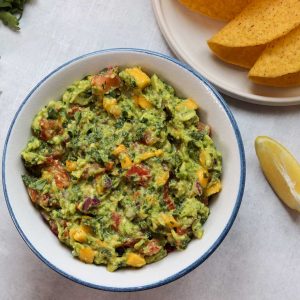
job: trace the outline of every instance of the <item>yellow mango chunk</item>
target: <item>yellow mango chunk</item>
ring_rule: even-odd
[[[162,214],[161,215],[162,219],[167,227],[172,228],[178,227],[179,225],[179,224],[172,215]]]
[[[83,243],[87,241],[87,233],[88,235],[91,231],[91,230],[88,226],[84,225],[82,225],[80,226],[71,228],[69,234],[70,237],[76,241]]]
[[[117,156],[118,155],[121,153],[126,151],[126,147],[122,144],[119,145],[114,149],[112,153]]]
[[[282,145],[276,141],[265,136],[256,137],[255,144],[256,153],[259,159],[261,167],[266,178],[279,198],[289,207],[300,212],[300,166],[298,162],[288,150]]]
[[[140,162],[148,159],[153,157],[157,157],[163,154],[163,150],[159,149],[151,152],[146,152],[137,156],[137,158],[135,160],[136,163],[140,163]]]
[[[126,261],[127,265],[134,267],[141,267],[146,264],[146,262],[144,258],[140,255],[135,253],[129,253],[128,252]]]
[[[210,155],[210,153],[205,150],[202,150],[199,155],[199,160],[202,167],[207,168],[211,167],[212,163],[212,159]]]
[[[121,163],[121,167],[124,169],[129,169],[132,165],[132,161],[131,159],[127,153],[121,153],[120,161]]]
[[[90,264],[92,264],[95,256],[96,255],[96,251],[93,250],[89,247],[85,247],[81,249],[80,248],[79,255],[79,259],[84,262]]]
[[[158,186],[162,186],[165,185],[169,178],[169,172],[167,171],[165,172],[163,172],[158,175],[156,179],[156,181],[155,181]]]
[[[201,186],[201,187],[205,188],[207,186],[209,178],[208,173],[206,170],[201,168],[198,172],[197,174],[199,182]]]
[[[146,109],[152,108],[154,106],[143,96],[134,96],[133,98],[135,103],[141,107],[141,108]]]
[[[111,98],[105,97],[103,99],[103,106],[106,111],[111,114],[115,116],[116,118],[120,116],[121,114],[121,110],[119,106],[117,104],[117,100],[115,98]]]
[[[201,165],[204,166],[206,165],[206,155],[205,151],[201,151],[199,156],[199,160]]]
[[[105,189],[103,185],[102,176],[100,175],[101,176],[97,176],[95,180],[95,184],[96,182],[95,186],[97,193],[101,195],[101,193],[102,195]]]
[[[190,98],[189,98],[185,100],[177,106],[179,108],[183,106],[187,107],[189,109],[194,110],[198,109],[198,106],[194,100]]]
[[[77,165],[78,164],[74,161],[67,160],[66,163],[66,168],[68,172],[71,172],[76,170]]]
[[[208,197],[221,191],[222,186],[220,181],[218,181],[215,183],[207,189],[205,193],[207,197]]]
[[[150,84],[150,80],[149,76],[140,69],[136,67],[132,68],[129,68],[125,69],[126,74],[127,73],[135,79],[136,84],[138,88],[142,89],[149,85]]]

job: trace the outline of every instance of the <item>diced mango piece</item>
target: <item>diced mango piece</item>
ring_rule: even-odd
[[[117,118],[120,117],[121,113],[121,110],[119,106],[115,106],[111,108],[110,112],[113,116]]]
[[[121,167],[124,169],[129,169],[132,165],[132,161],[131,159],[127,153],[121,153],[120,161],[121,163]]]
[[[87,241],[87,233],[88,235],[91,231],[90,227],[85,225],[81,225],[81,226],[71,228],[69,234],[71,238],[78,242],[83,243]]]
[[[92,248],[88,247],[83,247],[85,248],[81,248],[79,252],[79,259],[84,262],[90,264],[92,264],[95,256],[96,255],[96,251],[92,250]]]
[[[92,232],[92,228],[90,226],[86,225],[81,225],[80,228],[81,226],[82,230],[88,234],[91,234]],[[91,218],[89,216],[86,217]]]
[[[172,215],[162,214],[161,215],[161,216],[166,226],[170,228],[178,227],[179,225],[179,224]]]
[[[215,183],[207,189],[205,193],[207,197],[208,197],[221,191],[222,186],[220,181],[218,181]]]
[[[148,109],[153,107],[152,103],[151,103],[143,96],[133,96],[133,97],[135,104],[139,105],[140,107],[144,109]]]
[[[77,231],[74,235],[73,237],[74,239],[75,240],[81,243],[82,243],[86,242],[87,238],[87,236],[85,232],[81,231]]]
[[[126,151],[126,147],[122,144],[118,145],[113,151],[113,154],[117,156],[118,155],[121,153]]]
[[[95,186],[97,193],[101,195],[101,193],[102,195],[105,189],[103,185],[103,182],[101,174],[100,176],[97,176],[95,180],[95,184],[96,182]]]
[[[184,100],[182,104],[183,105],[190,109],[194,109],[194,110],[198,109],[198,105],[197,104],[193,99],[189,98],[185,100]]]
[[[167,172],[163,172],[159,174],[158,175],[156,178],[156,183],[158,186],[162,186],[165,185],[169,178],[169,171],[165,171]]]
[[[144,258],[140,255],[135,253],[129,253],[128,252],[126,261],[127,265],[134,267],[141,267],[146,264],[146,262]]]
[[[68,172],[71,172],[76,170],[77,165],[78,164],[74,161],[67,160],[66,163],[66,168]]]
[[[194,100],[190,98],[189,98],[185,100],[178,105],[177,106],[176,108],[179,109],[183,106],[189,109],[194,110],[198,109],[198,106]]]
[[[121,114],[121,110],[119,106],[117,104],[117,100],[115,98],[111,98],[105,97],[103,99],[103,106],[106,111],[111,114],[115,116],[115,117],[119,117]]]
[[[140,69],[136,67],[132,68],[129,68],[125,69],[126,74],[127,73],[135,79],[136,84],[138,88],[142,89],[149,85],[150,84],[150,80],[149,76]]]
[[[97,184],[96,187],[96,189],[97,193],[101,195],[101,193],[102,195],[104,191],[104,187],[100,184]]]
[[[205,188],[207,186],[209,178],[208,173],[205,169],[201,168],[198,172],[197,174],[199,182],[201,186],[201,187]]]
[[[141,154],[137,157],[135,161],[136,163],[140,163],[140,162],[148,159],[153,157],[157,157],[163,154],[163,150],[159,149],[151,152],[146,152]]]
[[[209,168],[210,167],[212,163],[212,159],[211,158],[210,153],[205,150],[203,150],[200,152],[199,159],[200,163],[202,167],[207,168]]]
[[[106,111],[109,111],[111,107],[115,106],[117,104],[117,100],[115,98],[111,98],[105,97],[103,99],[103,106]]]

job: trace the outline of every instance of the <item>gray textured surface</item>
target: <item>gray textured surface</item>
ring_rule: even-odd
[[[300,217],[283,206],[278,200],[264,179],[259,169],[253,146],[256,135],[270,135],[282,142],[300,159],[299,119],[300,107],[281,108],[261,107],[240,102],[236,100],[227,100],[239,124],[244,140],[247,159],[247,181],[244,199],[235,224],[225,240],[217,250],[202,266],[178,281],[157,289],[136,293],[107,293],[80,286],[60,276],[46,266],[33,255],[19,236],[10,218],[1,191],[0,213],[0,299],[114,299],[243,299],[299,299],[300,289]],[[160,33],[152,12],[150,0],[115,0],[111,1],[93,0],[34,0],[28,5],[21,23],[22,31],[15,34],[0,24],[0,90],[4,92],[0,97],[0,143],[2,151],[5,136],[12,118],[19,105],[31,88],[45,75],[64,62],[81,54],[100,49],[114,47],[134,47],[145,48],[171,54]]]

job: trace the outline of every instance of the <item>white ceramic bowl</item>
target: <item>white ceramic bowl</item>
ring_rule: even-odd
[[[220,244],[228,232],[237,214],[242,198],[245,181],[245,161],[242,140],[236,123],[229,109],[219,94],[207,81],[189,67],[174,59],[164,55],[145,50],[133,49],[110,49],[87,54],[69,61],[52,72],[33,89],[22,103],[13,120],[6,139],[3,156],[2,172],[3,178],[3,188],[8,208],[15,225],[21,236],[33,252],[46,264],[54,270],[66,277],[84,285],[95,288],[112,291],[136,291],[159,286],[172,281],[184,275],[205,261]],[[105,267],[85,264],[72,257],[70,250],[63,246],[51,232],[48,227],[42,220],[40,214],[31,204],[21,178],[25,171],[20,157],[20,153],[31,134],[30,128],[33,117],[51,99],[58,99],[68,85],[88,74],[94,73],[109,65],[131,66],[138,65],[150,73],[156,73],[175,88],[178,94],[194,98],[201,108],[201,118],[213,128],[213,138],[218,148],[223,153],[223,190],[211,203],[211,213],[204,227],[205,232],[202,240],[193,240],[185,251],[171,253],[161,261],[137,270],[131,269],[117,271],[113,273],[108,272]]]

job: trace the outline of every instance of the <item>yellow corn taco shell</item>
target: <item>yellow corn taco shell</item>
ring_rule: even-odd
[[[223,20],[229,20],[233,19],[236,15],[240,13],[241,11],[251,0],[179,0],[181,4],[194,11],[213,18]]]
[[[226,62],[247,68],[251,68],[268,44],[274,40],[283,36],[297,27],[300,23],[300,0],[253,0],[237,17],[230,22],[220,31],[207,42],[211,49],[218,57]]]
[[[295,29],[285,36],[269,44],[257,61],[249,73],[249,78],[255,82],[261,84],[279,87],[288,87],[300,85],[300,26]]]

